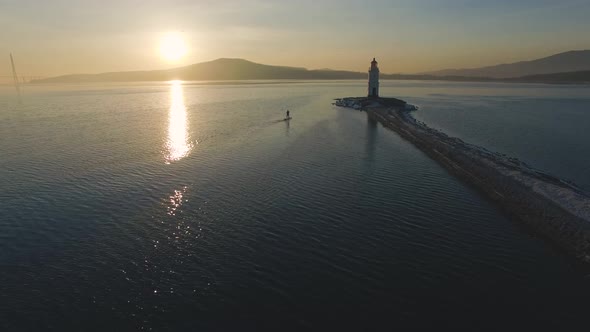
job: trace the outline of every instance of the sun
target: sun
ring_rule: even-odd
[[[159,51],[160,49],[160,54],[164,60],[171,62],[179,60],[186,55],[187,51],[187,46],[180,33],[169,33],[161,37]]]

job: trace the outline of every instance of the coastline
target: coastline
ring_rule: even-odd
[[[564,250],[586,263],[590,263],[590,195],[571,183],[535,169],[516,159],[465,142],[458,138],[451,137],[415,119],[409,112],[413,108],[404,101],[393,98],[348,97],[335,100],[334,105],[364,111],[372,118],[378,121],[384,126],[394,131],[437,162],[452,174],[477,188],[490,199],[494,201],[509,213]]]

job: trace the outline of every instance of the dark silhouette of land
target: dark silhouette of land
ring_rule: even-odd
[[[520,77],[512,79],[512,81],[519,82],[519,81],[526,82],[553,83],[590,83],[590,70],[583,71],[579,71],[558,73],[545,74],[531,75]]]
[[[221,58],[213,61],[200,63],[182,67],[164,70],[116,72],[96,74],[80,74],[60,76],[34,81],[36,83],[108,82],[141,81],[193,80],[200,81],[223,80],[254,80],[277,79],[361,79],[366,77],[366,73],[334,70],[310,70],[298,67],[276,66],[255,63],[244,59]]]
[[[228,81],[251,80],[337,80],[366,79],[368,73],[351,71],[324,69],[312,70],[298,67],[276,66],[261,64],[242,59],[221,58],[216,60],[165,70],[111,72],[96,74],[78,74],[61,76],[32,81],[32,83],[73,83],[106,82],[161,81],[177,80],[196,81]],[[517,82],[556,83],[590,83],[590,51],[570,51],[541,59],[476,69],[456,70],[448,70],[425,74],[380,74],[381,79],[412,80],[480,81]]]
[[[484,77],[495,78],[510,78],[526,76],[567,72],[590,71],[590,50],[581,50],[579,51],[570,51],[530,61],[524,61],[508,64],[503,64],[478,68],[466,69],[449,69],[424,73],[425,75],[444,76]]]

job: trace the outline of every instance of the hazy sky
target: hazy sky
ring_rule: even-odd
[[[4,65],[0,67],[0,75],[8,75],[10,71],[8,52],[14,53],[18,71],[24,75],[50,75],[112,71],[168,68],[226,57],[243,58],[262,63],[317,68],[329,68],[365,71],[373,55],[377,57],[383,72],[392,73],[403,72],[407,73],[454,67],[470,67],[535,58],[573,49],[590,49],[590,0],[373,0],[299,0],[295,1],[239,0],[76,0],[0,0],[0,54],[5,57]],[[158,48],[160,37],[168,31],[179,31],[189,47],[187,55],[177,62],[167,62],[159,55]]]

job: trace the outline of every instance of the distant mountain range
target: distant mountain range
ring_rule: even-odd
[[[590,83],[590,70],[586,70],[584,71],[565,72],[559,73],[545,74],[531,75],[525,76],[509,79],[510,81],[517,82],[527,82],[550,83]]]
[[[484,77],[495,78],[510,78],[534,75],[590,70],[590,50],[582,50],[578,51],[570,51],[535,60],[518,62],[509,64],[503,64],[478,68],[466,69],[449,69],[423,73],[427,75],[442,76]]]
[[[39,80],[34,82],[43,83],[97,82],[144,81],[191,80],[199,81],[222,80],[254,80],[277,79],[358,79],[365,78],[367,74],[358,72],[344,71],[324,69],[320,70],[311,70],[297,67],[275,66],[260,64],[242,59],[222,58],[213,61],[200,63],[182,67],[164,70],[140,71],[114,72],[95,74],[78,74],[61,76]]]
[[[366,79],[368,73],[327,69],[311,70],[297,67],[275,66],[260,64],[242,59],[221,58],[213,61],[200,63],[187,66],[164,70],[113,72],[94,74],[81,74],[67,75],[37,80],[31,83],[78,83],[93,82],[160,81],[177,80],[198,81],[273,80],[282,79],[305,80],[325,80]],[[471,69],[452,69],[420,74],[381,74],[381,79],[401,79],[467,81],[498,81],[521,82],[572,83],[590,83],[590,50],[584,51],[571,51],[536,60]]]

